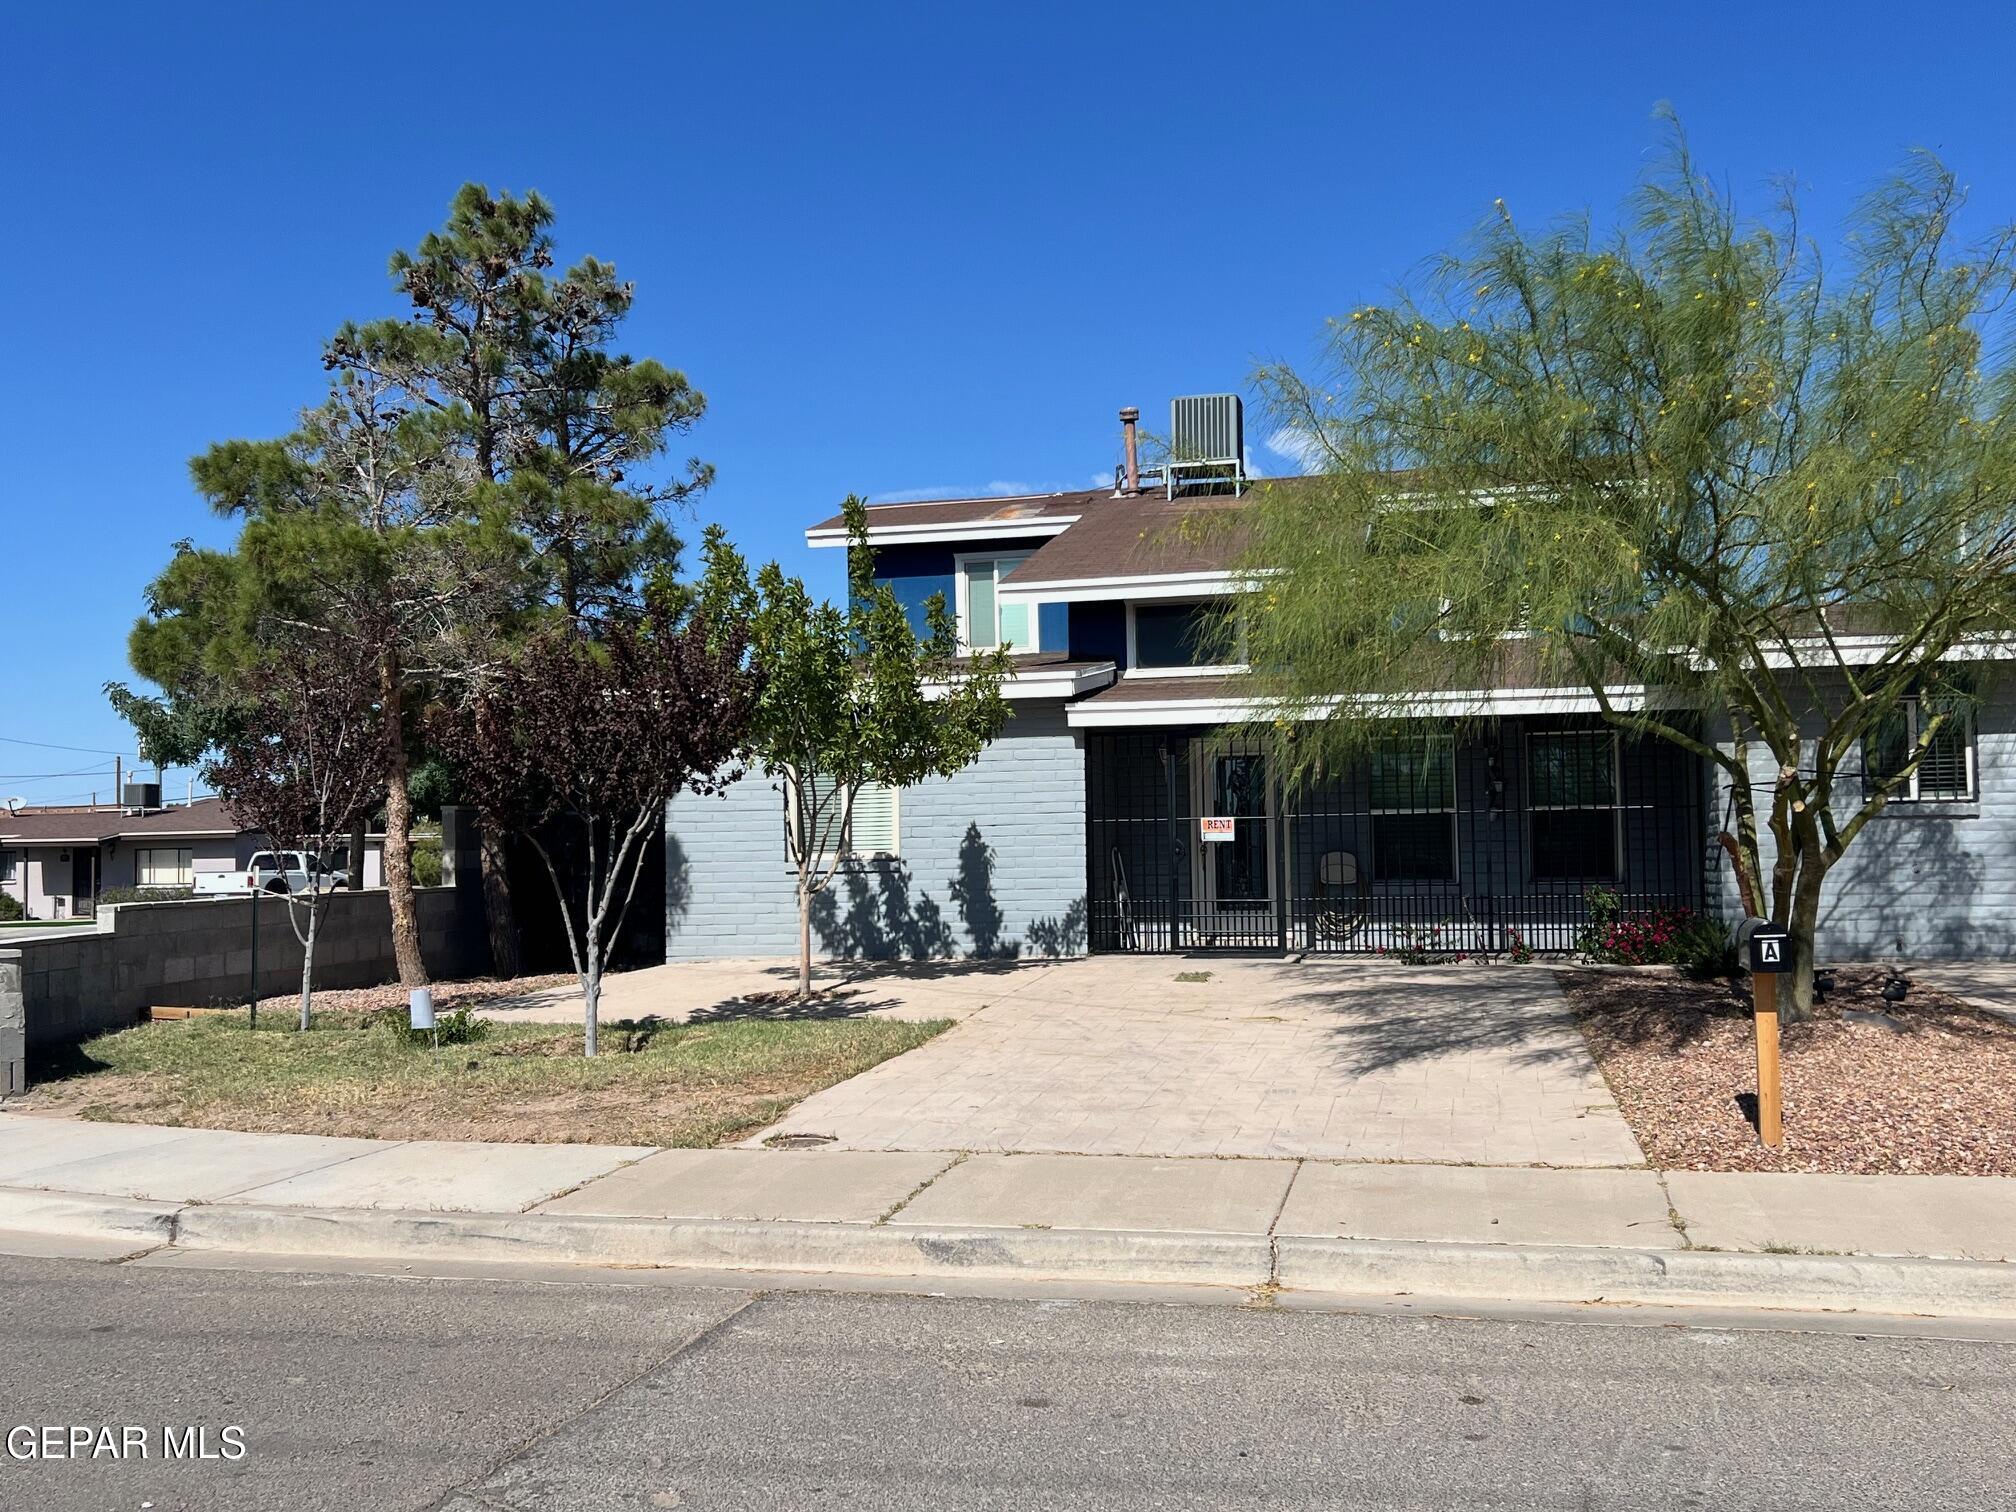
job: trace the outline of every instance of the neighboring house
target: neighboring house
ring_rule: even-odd
[[[240,871],[267,843],[263,836],[239,828],[222,799],[204,798],[188,804],[149,809],[131,809],[114,805],[22,808],[12,814],[0,808],[0,889],[22,902],[28,918],[50,920],[95,914],[97,899],[109,890],[138,887],[191,887],[199,874]],[[382,836],[368,840],[364,886],[380,885]]]
[[[1588,922],[1591,889],[1614,893],[1624,909],[1686,906],[1732,916],[1741,910],[1717,835],[1730,820],[1719,769],[1658,738],[1633,739],[1603,724],[1587,688],[1545,685],[1510,656],[1496,686],[1423,698],[1419,736],[1390,742],[1357,766],[1285,794],[1260,751],[1240,748],[1215,732],[1265,709],[1243,687],[1244,666],[1215,660],[1199,630],[1205,611],[1237,590],[1238,512],[1245,505],[1236,399],[1206,417],[1230,442],[1170,479],[1120,475],[1115,486],[1072,493],[875,506],[867,514],[876,573],[921,620],[925,601],[942,592],[969,647],[1017,647],[1006,731],[971,767],[949,779],[864,797],[838,878],[815,907],[815,939],[829,955],[910,958],[1216,949],[1367,953],[1429,943],[1452,951],[1571,950]],[[2016,705],[1999,693],[1942,742],[1913,783],[1863,833],[1830,880],[1820,928],[1823,956],[2016,956]],[[795,948],[795,901],[784,849],[782,795],[757,773],[715,798],[679,797],[668,809],[668,955],[678,957],[788,953]],[[1448,715],[1489,715],[1484,734],[1453,741]],[[837,516],[807,531],[812,546],[846,546]],[[1612,702],[1626,708],[1644,689],[1617,687]]]

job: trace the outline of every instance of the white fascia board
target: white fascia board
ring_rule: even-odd
[[[1030,519],[916,524],[871,525],[867,532],[868,545],[916,543],[926,544],[1003,539],[1041,539],[1059,536],[1082,517],[1075,515],[1048,515]],[[850,541],[845,527],[809,528],[805,535],[809,547],[845,547]]]
[[[1207,572],[1131,575],[1086,579],[1019,582],[1012,576],[999,585],[997,593],[1004,600],[1052,603],[1124,600],[1187,599],[1256,590],[1258,573]]]
[[[1537,688],[1445,692],[1391,700],[1364,695],[1326,699],[1296,718],[1325,717],[1348,701],[1379,705],[1382,713],[1397,717],[1485,717],[1601,712],[1602,704],[1588,688]],[[1282,709],[1268,699],[1250,698],[1191,698],[1083,704],[1067,709],[1067,722],[1074,727],[1161,725],[1180,723],[1215,724],[1280,716]],[[1632,713],[1662,702],[1648,698],[1642,685],[1621,685],[1604,689],[1612,709]]]
[[[1078,668],[1042,668],[1010,673],[1002,682],[1001,692],[1003,699],[1014,700],[1071,698],[1109,686],[1117,677],[1117,667],[1113,662]],[[950,685],[943,682],[925,682],[921,688],[928,699],[943,698],[950,690]]]
[[[1899,639],[1892,635],[1839,635],[1830,643],[1822,637],[1806,636],[1789,642],[1791,650],[1767,650],[1764,664],[1775,670],[1789,670],[1799,666],[1821,671],[1834,664],[1869,665],[1881,661]],[[1998,636],[1974,636],[1952,647],[1942,659],[1954,661],[1995,661],[2016,659],[2016,637]],[[1699,657],[1696,664],[1707,665]]]

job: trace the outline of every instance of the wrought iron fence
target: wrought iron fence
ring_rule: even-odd
[[[1484,736],[1459,743],[1424,720],[1420,735],[1380,747],[1354,769],[1285,789],[1261,752],[1210,740],[1200,730],[1087,732],[1088,913],[1093,950],[1159,952],[1465,953],[1564,952],[1578,948],[1607,912],[1625,917],[1704,904],[1706,835],[1702,774],[1695,758],[1667,741],[1624,737],[1587,718],[1501,719]]]

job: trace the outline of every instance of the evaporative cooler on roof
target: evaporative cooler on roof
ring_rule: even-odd
[[[1171,408],[1170,454],[1164,473],[1167,493],[1172,498],[1180,491],[1222,492],[1228,487],[1235,494],[1243,493],[1243,405],[1238,395],[1220,394],[1173,398]]]

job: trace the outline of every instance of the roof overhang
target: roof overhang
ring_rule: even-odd
[[[1001,581],[996,591],[1001,600],[1015,602],[1082,602],[1124,600],[1193,599],[1250,591],[1257,587],[1252,573],[1213,570],[1177,573],[1125,575],[1085,579],[1020,582],[1014,574]]]
[[[1046,539],[1060,535],[1082,517],[1074,514],[957,522],[869,525],[865,536],[869,545],[930,544],[1005,539]],[[809,547],[843,547],[849,544],[849,534],[845,527],[817,527],[806,530],[806,540]]]
[[[1012,671],[1001,683],[1001,696],[1007,700],[1070,699],[1105,688],[1116,680],[1118,672],[1115,662],[1059,667],[1041,667]],[[922,685],[926,698],[943,698],[950,690],[950,684],[943,682],[927,682]]]
[[[1397,718],[1465,718],[1602,712],[1603,703],[1587,686],[1462,691],[1421,694],[1390,700],[1361,695],[1323,700],[1308,708],[1288,715],[1276,701],[1258,697],[1225,696],[1184,698],[1094,700],[1069,707],[1066,720],[1072,727],[1112,727],[1234,723],[1283,717],[1310,719],[1326,717],[1347,703],[1377,704],[1379,713]],[[1604,689],[1610,708],[1631,713],[1661,703],[1638,685],[1620,685]]]

